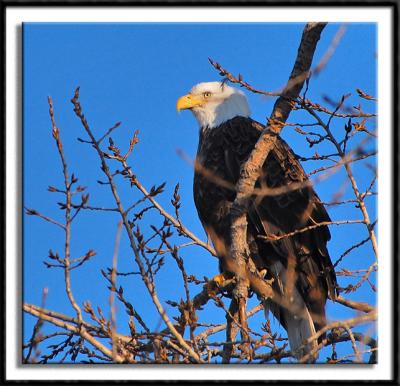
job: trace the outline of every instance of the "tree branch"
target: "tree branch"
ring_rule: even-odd
[[[296,60],[288,82],[282,94],[277,100],[275,104],[267,126],[261,135],[248,159],[242,166],[239,180],[236,187],[237,192],[236,197],[231,209],[231,258],[235,263],[226,265],[232,268],[238,280],[233,294],[238,300],[247,298],[249,285],[263,298],[271,295],[271,291],[267,294],[258,292],[252,282],[252,276],[247,274],[246,264],[249,256],[247,241],[247,220],[246,216],[250,198],[264,162],[275,144],[277,137],[294,106],[293,102],[298,96],[308,75],[318,40],[326,23],[308,23],[304,29]],[[246,315],[243,310],[238,315]],[[229,331],[226,336],[231,337]],[[242,300],[238,303],[243,305]]]

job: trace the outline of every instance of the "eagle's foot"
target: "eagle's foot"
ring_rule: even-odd
[[[258,274],[267,284],[271,286],[273,284],[274,280],[274,278],[270,275],[268,275],[268,270],[266,268],[262,268],[264,269],[258,270]]]
[[[215,283],[220,287],[222,287],[225,280],[226,281],[227,279],[222,272],[219,274],[213,277],[211,281]]]
[[[265,277],[267,273],[267,269],[265,268],[258,271],[258,272],[261,278],[265,278]]]
[[[227,274],[222,273],[215,276],[210,280],[206,283],[206,288],[208,293],[210,294],[215,293],[215,290],[219,289],[223,289],[234,282],[234,278],[231,276]]]

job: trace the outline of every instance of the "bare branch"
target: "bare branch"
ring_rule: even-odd
[[[231,257],[235,264],[225,263],[228,267],[232,266],[232,270],[238,279],[235,289],[234,295],[238,300],[247,298],[249,285],[263,298],[266,298],[266,293],[259,293],[251,281],[251,276],[247,275],[246,263],[248,254],[248,249],[246,237],[247,233],[247,221],[246,217],[248,204],[261,168],[270,151],[275,144],[276,139],[290,113],[293,108],[292,100],[297,98],[308,75],[314,52],[322,30],[326,23],[308,23],[305,27],[294,66],[287,85],[276,102],[266,128],[257,142],[254,149],[246,161],[242,166],[239,180],[236,187],[237,193],[231,209]],[[242,308],[240,315],[246,315]],[[239,303],[243,309],[243,302]]]

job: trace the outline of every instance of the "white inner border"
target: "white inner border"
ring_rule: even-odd
[[[171,7],[11,7],[6,8],[6,198],[7,205],[6,212],[6,300],[6,380],[32,380],[36,379],[57,380],[97,379],[102,380],[194,379],[199,380],[324,380],[377,380],[390,379],[392,372],[392,291],[392,257],[391,242],[392,238],[391,219],[393,207],[390,198],[392,190],[392,103],[392,62],[391,11],[390,7],[303,7],[248,7],[244,8],[226,7]],[[21,348],[18,344],[19,327],[15,322],[19,312],[17,300],[21,295],[14,280],[18,275],[16,263],[19,247],[17,243],[18,222],[15,215],[19,209],[19,199],[17,179],[20,174],[17,169],[18,143],[17,132],[19,93],[21,74],[17,73],[22,56],[18,51],[16,27],[23,22],[302,22],[316,20],[334,22],[378,22],[378,65],[379,129],[378,158],[379,190],[378,207],[380,228],[385,232],[379,232],[379,249],[380,257],[378,302],[380,314],[378,326],[379,340],[379,364],[372,366],[288,366],[252,365],[248,366],[226,365],[187,366],[183,367],[100,365],[83,367],[71,365],[53,366],[18,366]]]

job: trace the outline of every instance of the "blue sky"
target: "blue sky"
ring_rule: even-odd
[[[130,159],[134,172],[146,188],[167,181],[166,193],[158,198],[160,203],[171,210],[170,200],[175,184],[179,182],[182,196],[181,219],[194,233],[205,239],[192,198],[192,167],[177,154],[178,149],[194,159],[198,138],[197,124],[189,112],[176,113],[175,104],[178,97],[184,94],[196,83],[221,79],[208,60],[209,56],[257,88],[273,91],[284,85],[292,68],[303,28],[303,24],[149,24],[40,24],[28,23],[23,27],[24,205],[63,222],[63,212],[56,207],[62,196],[47,192],[48,185],[62,186],[62,174],[57,151],[52,137],[46,96],[53,97],[56,120],[60,130],[70,171],[75,173],[81,185],[88,186],[91,205],[113,207],[112,198],[107,186],[99,186],[95,181],[104,180],[96,154],[90,147],[77,141],[77,137],[85,137],[84,131],[73,112],[70,100],[77,85],[81,88],[81,103],[92,130],[99,136],[118,121],[123,123],[111,136],[125,150],[134,131],[138,128],[140,141]],[[372,24],[349,24],[343,38],[323,72],[311,79],[308,98],[322,104],[324,95],[338,101],[343,94],[351,93],[349,106],[361,104],[366,111],[374,112],[374,103],[357,98],[356,87],[376,96],[376,27]],[[114,214],[86,212],[79,215],[72,228],[72,255],[79,257],[92,248],[98,253],[91,261],[72,273],[72,286],[78,303],[88,300],[108,311],[108,290],[99,270],[111,266],[118,217]],[[40,305],[43,287],[50,289],[45,307],[73,315],[63,287],[63,274],[61,270],[48,270],[42,262],[47,257],[49,249],[63,252],[63,231],[37,218],[24,216],[24,301]],[[150,327],[156,328],[160,321],[156,311],[149,306],[150,298],[140,280],[131,277],[120,280],[136,309],[142,313]],[[360,225],[331,226],[332,239],[329,248],[333,262],[350,246],[366,237],[366,230]],[[190,248],[182,252],[187,270],[200,278],[217,274],[217,261],[199,248]],[[179,300],[183,293],[180,277],[172,259],[168,256],[167,263],[158,276],[157,287],[163,299]],[[288,127],[282,135],[299,155],[311,155],[315,152],[333,152],[333,147],[328,145],[310,149],[304,138]],[[368,267],[374,260],[368,243],[345,258],[339,268],[357,269]],[[264,123],[271,110],[275,99],[262,97],[247,92],[254,119]],[[322,201],[329,201],[346,179],[343,169],[315,187]],[[340,26],[332,23],[323,32],[314,59],[314,65],[322,57]],[[122,271],[135,270],[126,235],[122,236],[118,267]],[[361,215],[356,208],[348,205],[344,207],[328,207],[332,220],[360,219]],[[223,312],[210,304],[199,314],[203,321],[225,321]],[[328,303],[328,318],[332,320],[355,316],[349,309]],[[361,190],[370,184],[372,173],[367,167],[361,165],[354,168]],[[126,207],[141,196],[121,182],[120,193]],[[365,283],[358,292],[347,296],[375,304],[373,293]],[[24,316],[24,340],[30,336],[35,319]],[[295,113],[289,118],[289,122],[303,122],[311,120],[301,113]],[[121,331],[126,332],[124,309],[120,307],[119,324]],[[150,213],[143,226],[161,221],[156,213]],[[316,162],[306,162],[302,165],[308,172],[324,164]],[[333,131],[343,133],[343,122],[333,120]],[[368,200],[371,217],[375,217],[375,199]],[[348,185],[344,192],[344,198],[353,197]],[[339,284],[345,286],[350,282],[339,276]],[[193,287],[191,293],[196,294],[201,289]],[[279,329],[278,323],[272,323],[273,328]],[[262,314],[254,320],[261,322]]]

